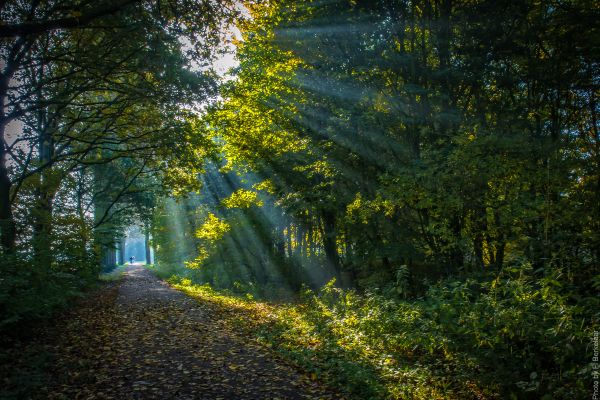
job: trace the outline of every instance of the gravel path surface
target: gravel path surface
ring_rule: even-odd
[[[282,362],[266,349],[227,330],[215,309],[171,288],[146,269],[138,265],[128,266],[121,282],[86,301],[65,318],[65,326],[58,328],[59,343],[54,346],[56,366],[54,383],[46,388],[42,397],[53,399],[262,399],[331,399],[340,398]]]

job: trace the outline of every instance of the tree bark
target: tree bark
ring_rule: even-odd
[[[150,236],[149,230],[147,227],[145,230],[145,252],[146,264],[152,264],[151,255]]]
[[[335,226],[335,216],[333,212],[329,211],[323,211],[322,214],[323,229],[324,235],[323,242],[326,258],[329,265],[333,270],[335,279],[338,279],[338,284],[340,277],[340,267],[339,256],[337,250],[337,240]]]
[[[101,263],[105,271],[106,270],[110,270],[116,267],[116,253],[114,245],[102,245],[101,250]]]
[[[10,199],[10,195],[12,184],[11,180],[8,174],[5,146],[4,139],[0,145],[0,243],[4,251],[11,254],[14,250],[16,241],[16,226],[12,212]],[[0,123],[0,136],[4,137],[4,125]]]
[[[5,137],[8,120],[6,114],[6,105],[5,103],[8,92],[8,84],[10,77],[3,72],[0,76],[0,244],[5,252],[10,253],[14,251],[16,239],[16,225],[12,213],[10,197],[12,182],[8,173],[7,162],[7,145]]]
[[[8,24],[0,26],[0,37],[6,38],[22,36],[34,35],[58,29],[81,28],[100,18],[117,12],[130,4],[138,2],[141,0],[122,0],[118,2],[108,2],[90,10],[79,16],[59,18],[52,20],[29,21],[13,24]],[[76,8],[71,11],[79,11]]]
[[[35,259],[44,272],[50,269],[53,259],[51,244],[52,243],[53,213],[53,202],[61,180],[60,176],[55,176],[55,172],[53,168],[49,167],[40,172],[36,192],[37,197],[33,212],[33,227],[34,239],[33,243]],[[45,111],[40,111],[38,149],[39,153],[38,157],[41,165],[48,164],[53,157],[55,152],[53,132],[55,128],[54,124],[45,113]]]
[[[124,265],[125,263],[125,255],[126,245],[126,241],[124,237],[121,237],[119,241],[119,263],[120,265]]]

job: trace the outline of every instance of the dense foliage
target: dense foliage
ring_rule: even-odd
[[[599,201],[596,105],[597,51],[593,44],[596,10],[587,2],[573,2],[559,6],[548,3],[481,2],[477,4],[454,2],[341,2],[275,3],[254,9],[254,19],[244,28],[245,41],[239,43],[237,80],[224,91],[225,102],[206,119],[223,139],[227,163],[249,169],[257,176],[267,178],[276,203],[294,226],[280,226],[304,255],[323,254],[337,272],[344,270],[367,285],[391,281],[401,264],[426,275],[435,270],[444,275],[494,269],[531,262],[541,276],[568,266],[570,282],[587,291],[598,270],[598,206]]]
[[[309,343],[294,343],[291,356],[348,380],[340,384],[366,397],[477,397],[478,389],[488,397],[582,398],[591,385],[589,344],[598,320],[600,187],[598,141],[598,8],[591,2],[476,1],[271,1],[247,6],[252,18],[240,24],[241,38],[236,42],[238,65],[221,91],[224,100],[204,115],[206,131],[220,147],[221,155],[202,176],[202,195],[171,205],[180,235],[195,243],[196,252],[174,255],[180,247],[170,234],[155,242],[170,261],[160,264],[164,276],[174,273],[214,287],[276,299],[292,298],[305,285],[316,289],[335,277],[337,286],[361,292],[342,292],[324,308],[308,302],[273,340],[286,347],[307,318],[326,347],[298,356]],[[418,370],[433,368],[432,378]],[[373,367],[370,377],[355,378]]]
[[[133,219],[149,222],[158,195],[197,187],[196,175],[211,145],[197,131],[192,107],[216,95],[216,76],[207,65],[223,35],[221,27],[235,13],[229,2],[195,1],[81,1],[61,0],[24,2],[15,0],[0,2],[0,273],[0,330],[7,329],[20,320],[37,319],[96,278],[100,266],[111,269],[116,264],[115,247]]]

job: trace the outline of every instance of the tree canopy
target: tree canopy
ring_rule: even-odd
[[[192,1],[52,1],[7,1],[0,3],[1,26],[0,31],[0,101],[0,237],[3,273],[32,277],[42,291],[56,283],[59,293],[63,284],[76,285],[82,275],[93,278],[101,259],[107,268],[114,264],[114,249],[127,226],[135,220],[149,220],[157,195],[192,190],[198,186],[196,175],[202,168],[202,160],[213,151],[211,141],[200,134],[194,109],[217,96],[217,76],[210,66],[237,11],[232,2]],[[27,288],[28,278],[23,281],[15,277],[3,289],[9,297]],[[10,322],[15,315],[2,320]]]

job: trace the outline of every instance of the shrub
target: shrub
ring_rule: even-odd
[[[206,285],[194,285],[191,280],[172,279],[171,283],[190,294],[218,305],[236,326],[273,348],[286,358],[302,366],[311,374],[320,376],[356,398],[515,398],[544,398],[569,399],[584,398],[589,391],[592,376],[587,364],[593,360],[589,344],[592,332],[597,326],[597,316],[591,310],[598,309],[598,300],[587,299],[595,308],[582,307],[560,291],[554,279],[533,279],[519,271],[485,279],[446,280],[432,286],[423,299],[407,300],[371,293],[359,293],[338,288],[331,282],[319,292],[304,290],[299,303],[266,303],[253,300],[253,296],[235,297],[229,292],[219,292]]]

